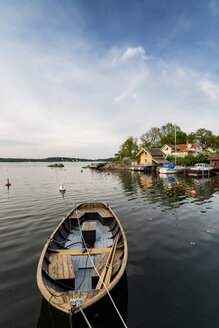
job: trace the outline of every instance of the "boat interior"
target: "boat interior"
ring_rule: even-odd
[[[102,281],[108,286],[120,270],[124,255],[124,238],[118,222],[108,207],[101,203],[87,203],[80,205],[71,211],[69,215],[62,222],[50,239],[42,264],[42,276],[44,284],[52,296],[57,296],[62,295],[63,300],[66,301],[65,297],[79,297],[83,294],[86,294],[86,298],[92,297],[98,293],[103,286]]]

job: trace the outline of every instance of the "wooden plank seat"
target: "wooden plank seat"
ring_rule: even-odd
[[[79,219],[88,211],[86,210],[80,209],[82,210],[76,210],[78,211],[74,210],[74,212],[68,217],[71,219]]]
[[[83,237],[85,242],[94,244],[96,240],[96,221],[85,221],[82,225],[82,229],[81,227]]]
[[[107,210],[103,208],[99,209],[98,208],[98,213],[100,222],[104,225],[105,225],[109,226],[112,222],[114,218],[112,214]]]
[[[102,208],[103,209],[98,209],[98,214],[103,218],[113,217],[111,213],[107,210]]]
[[[66,286],[71,287],[69,288],[74,288],[75,282],[75,276],[74,269],[71,257],[71,255],[65,254],[53,254],[49,256],[48,273],[51,278],[61,283]]]
[[[82,249],[62,249],[56,250],[58,249],[52,249],[48,248],[48,253],[49,251],[50,255],[55,255],[59,254],[61,255],[66,254],[64,255],[78,256],[82,255],[87,256],[88,254],[84,248]],[[109,247],[107,248],[89,248],[89,254],[92,255],[97,255],[107,252],[105,253],[109,253],[111,248]]]
[[[96,265],[96,268],[99,274],[100,276],[106,264],[107,260],[109,256],[109,252],[105,253],[102,253],[99,258]],[[99,277],[95,269],[94,269],[91,276],[92,282],[92,288],[96,288],[96,286],[99,280]]]
[[[97,219],[99,219],[102,224],[105,225],[110,225],[112,222],[114,218],[112,214],[106,209],[102,208],[87,208],[86,210],[84,209],[79,209],[77,212],[75,211],[71,214],[69,218],[72,219],[81,219],[85,214],[85,218],[88,219],[94,219],[96,218],[94,216],[98,215]]]

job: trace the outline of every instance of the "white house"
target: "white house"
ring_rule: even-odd
[[[180,144],[176,145],[176,152],[175,151],[175,147],[174,145],[170,145],[166,144],[160,149],[167,155],[170,155],[178,157],[183,157],[189,154],[196,156],[200,154],[203,150],[201,145],[199,144],[201,143],[189,143],[189,141],[187,141],[186,144]]]

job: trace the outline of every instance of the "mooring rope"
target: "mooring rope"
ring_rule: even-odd
[[[125,328],[128,328],[125,322],[116,305],[107,287],[97,269],[92,259],[88,249],[85,242],[81,229],[80,222],[78,215],[77,207],[73,199],[65,192],[62,197],[68,210],[70,211],[69,207],[65,199],[65,195],[66,196],[69,198],[70,202],[74,202],[72,203],[74,204],[77,217],[78,224],[81,236],[87,253],[90,260],[94,268],[94,269],[98,276],[108,295],[117,313]],[[71,324],[70,327],[72,328],[72,320],[71,307],[70,310],[70,320]],[[85,319],[85,315],[84,312],[82,308],[79,308],[79,309],[84,317]],[[84,320],[87,322],[88,326],[92,328],[87,319]]]
[[[52,294],[50,298],[49,297],[48,306],[50,315],[52,326],[54,328],[55,328],[53,317],[51,309],[51,304],[50,303],[51,299],[53,296]]]
[[[77,207],[73,200],[70,199],[73,203],[74,204],[77,218],[79,229],[84,245],[85,248],[88,256],[94,268],[94,269],[98,276],[108,295],[115,309],[123,324],[125,328],[128,328],[125,322],[116,305],[106,285],[101,277],[101,276],[98,271],[93,261],[88,248],[87,249],[86,243],[83,236],[81,228],[80,221],[78,216],[78,212]],[[69,197],[68,194],[67,196]]]
[[[80,305],[79,309],[81,312],[89,328],[93,328],[92,327],[87,318],[81,306]]]

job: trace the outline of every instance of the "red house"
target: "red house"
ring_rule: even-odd
[[[208,159],[208,161],[209,159],[213,167],[212,173],[214,173],[219,174],[219,153],[214,153],[216,154],[212,154]]]
[[[210,160],[211,163],[213,167],[218,168],[219,168],[219,153],[216,153],[212,155],[207,159]]]

